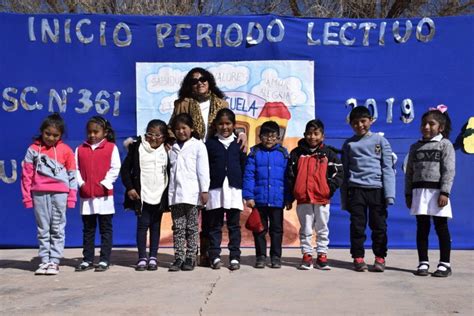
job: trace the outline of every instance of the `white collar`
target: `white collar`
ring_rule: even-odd
[[[142,146],[146,152],[151,153],[161,148],[162,147],[164,147],[164,143],[163,143],[157,148],[152,148],[148,141],[147,142],[144,136],[142,139]]]
[[[421,137],[421,141],[427,142],[434,141],[438,142],[442,140],[443,139],[443,135],[441,134],[439,134],[434,137],[428,140],[426,140],[422,138]]]
[[[91,145],[90,145],[92,149],[93,150],[94,150],[99,147],[102,143],[106,141],[106,138],[103,139],[98,143]]]
[[[236,137],[234,134],[232,134],[228,137],[223,137],[222,135],[218,134],[217,135],[217,139],[226,147],[224,148],[228,148],[232,142],[233,142]]]
[[[223,136],[219,134],[216,134],[219,140],[224,141],[232,141],[237,137],[232,133],[230,136],[226,137]]]

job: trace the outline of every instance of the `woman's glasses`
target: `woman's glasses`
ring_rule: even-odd
[[[163,138],[163,135],[155,134],[147,132],[146,134],[145,132],[145,136],[148,138],[153,139],[159,139]]]
[[[204,77],[199,77],[201,78],[192,78],[190,81],[192,85],[195,85],[199,83],[199,82],[204,83],[208,81],[208,79]]]

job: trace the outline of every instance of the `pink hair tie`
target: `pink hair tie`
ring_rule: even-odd
[[[441,112],[442,113],[446,112],[448,109],[447,105],[441,104],[435,107],[430,107],[429,110],[432,111],[437,110]]]

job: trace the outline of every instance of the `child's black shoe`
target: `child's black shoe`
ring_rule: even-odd
[[[81,272],[93,269],[94,267],[92,262],[91,262],[84,261],[75,268],[76,273],[77,272]]]
[[[147,266],[147,259],[145,258],[140,258],[137,263],[135,267],[135,271],[145,271]]]
[[[266,261],[266,257],[264,256],[260,256],[256,258],[256,262],[254,267],[258,269],[262,269],[265,268]]]
[[[429,274],[429,264],[423,262],[418,265],[417,269],[414,274],[418,276],[428,276]]]
[[[97,266],[95,268],[95,272],[104,272],[108,270],[109,268],[109,264],[107,262],[103,261],[102,261],[100,262],[99,262]]]
[[[180,259],[176,259],[169,268],[168,272],[175,272],[180,271],[183,265],[183,261]]]
[[[232,271],[240,269],[240,263],[238,259],[233,259],[230,261],[229,270],[231,270]]]
[[[210,266],[211,268],[216,270],[221,268],[222,267],[222,263],[220,258],[214,258],[212,261]]]
[[[181,267],[181,270],[184,271],[190,271],[194,270],[195,265],[195,261],[190,258],[186,258],[184,263]]]
[[[271,268],[277,269],[281,268],[282,264],[281,266],[281,258],[275,256],[271,258]]]
[[[437,270],[431,275],[434,277],[447,277],[451,275],[452,273],[451,267],[443,263],[439,263],[437,267]]]
[[[158,269],[157,260],[157,258],[155,257],[150,257],[149,262],[148,260],[148,265],[147,270],[152,271],[154,271]]]

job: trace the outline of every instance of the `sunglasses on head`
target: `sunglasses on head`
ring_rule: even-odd
[[[190,82],[191,82],[192,85],[194,85],[198,84],[198,82],[204,83],[208,81],[208,79],[204,77],[199,77],[201,78],[192,78]]]

